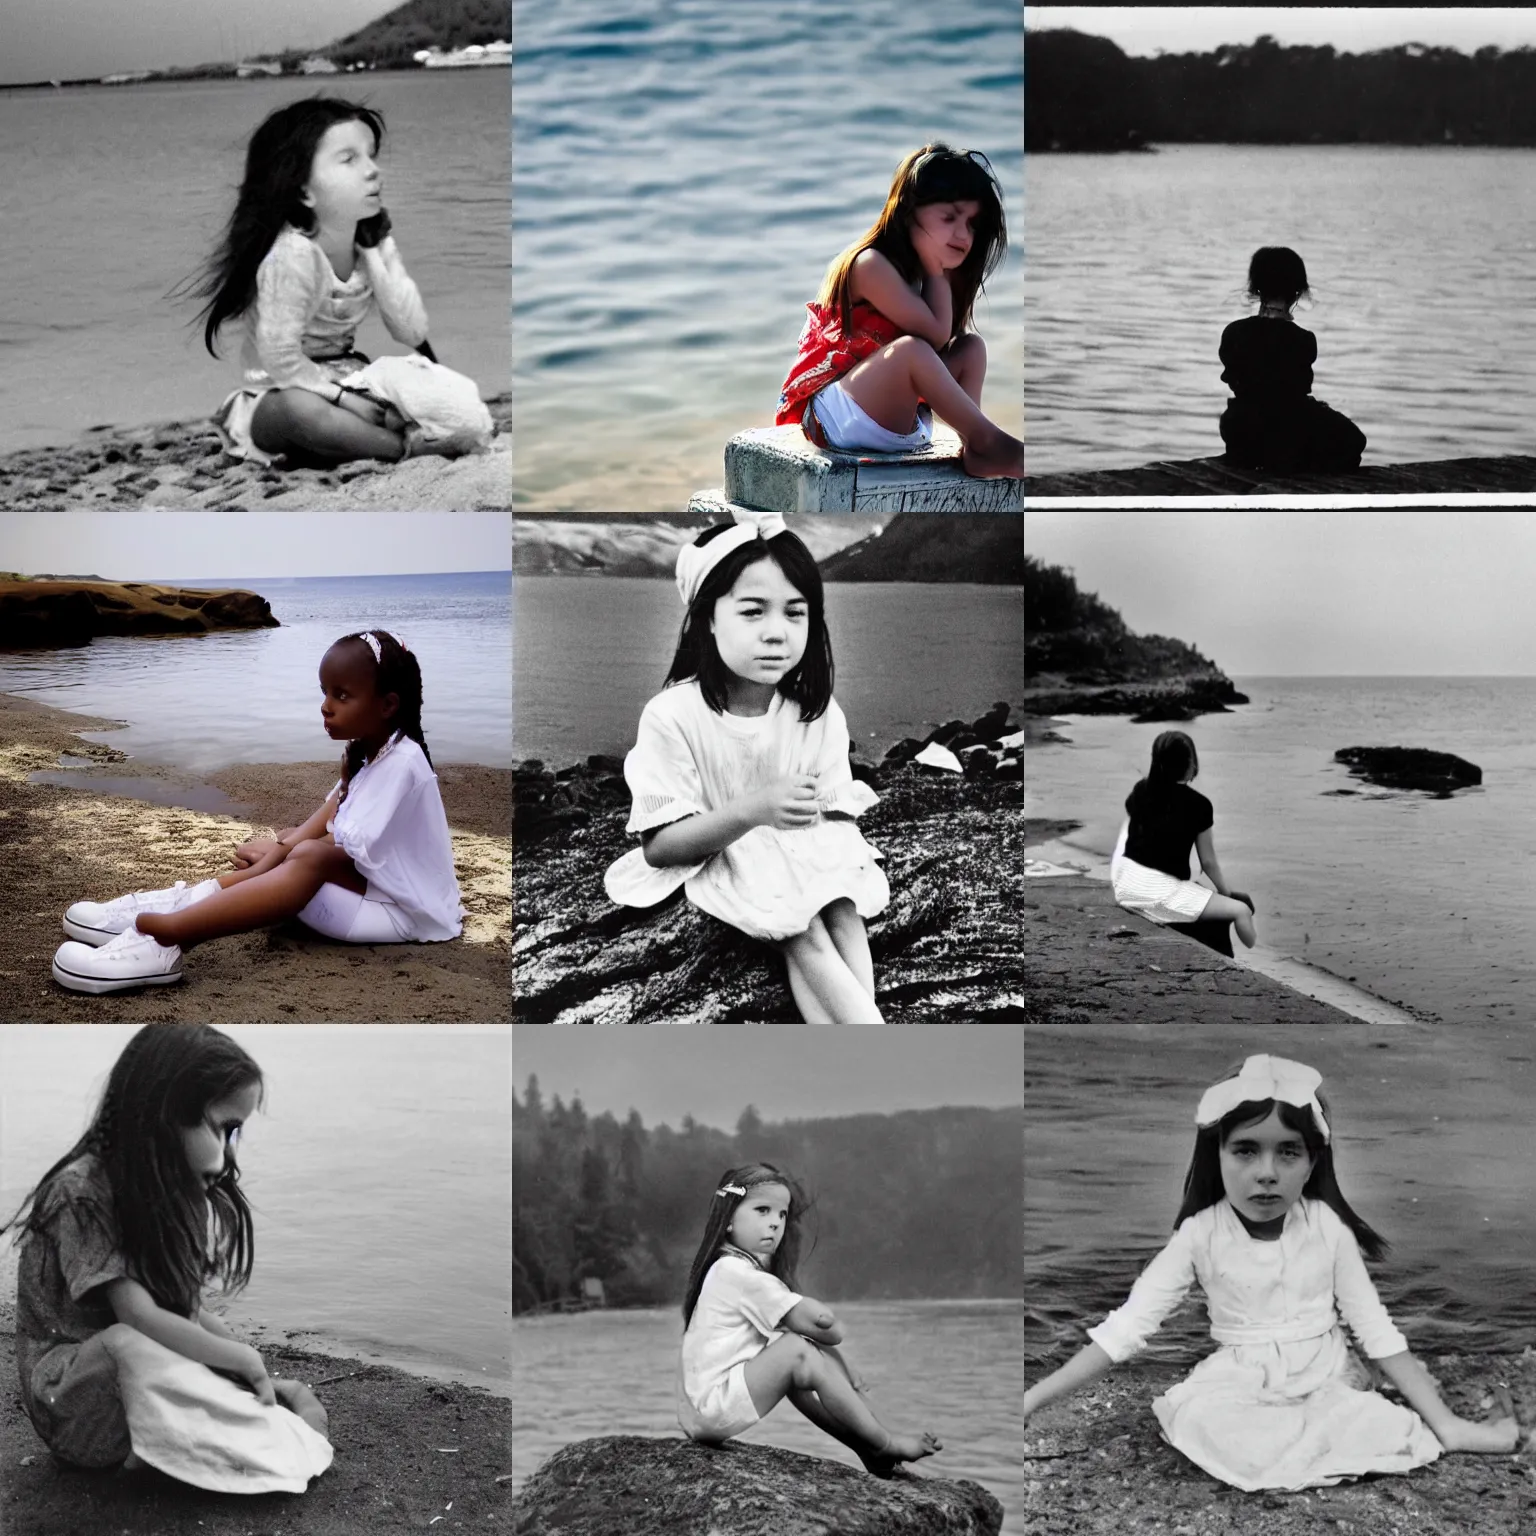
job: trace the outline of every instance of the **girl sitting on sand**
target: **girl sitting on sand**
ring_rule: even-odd
[[[605,889],[617,903],[649,908],[683,887],[693,904],[751,937],[776,946],[784,956],[793,995],[805,1023],[880,1023],[865,921],[885,909],[889,884],[852,820],[878,801],[874,791],[850,775],[848,724],[832,695],[833,666],[820,573],[808,549],[777,514],[736,511],[736,523],[709,527],[677,555],[677,582],[687,613],[663,692],[646,703],[624,771],[634,800],[627,828],[644,842],[608,868]]]
[[[1197,1281],[1204,1293],[1217,1351],[1152,1404],[1166,1440],[1215,1478],[1246,1491],[1324,1486],[1367,1474],[1408,1472],[1450,1451],[1501,1453],[1513,1450],[1520,1434],[1506,1393],[1503,1418],[1484,1423],[1464,1420],[1450,1411],[1377,1297],[1360,1253],[1377,1259],[1388,1246],[1350,1207],[1336,1179],[1329,1113],[1316,1070],[1282,1058],[1257,1054],[1204,1093],[1196,1111],[1197,1136],[1173,1239],[1141,1272],[1126,1303],[1088,1333],[1092,1343],[1024,1394],[1025,1417],[1086,1385],[1138,1352]],[[1340,1316],[1372,1362],[1412,1407],[1397,1406],[1370,1389],[1370,1378],[1351,1352]]]
[[[228,396],[213,417],[231,455],[264,464],[290,456],[325,464],[360,459],[399,460],[407,451],[405,420],[393,406],[341,383],[369,362],[353,348],[356,329],[375,307],[393,338],[430,356],[427,313],[394,243],[376,160],[384,132],[384,117],[373,109],[335,97],[315,96],[276,110],[257,128],[249,144],[244,179],[224,238],[193,291],[208,301],[203,310],[205,346],[217,357],[217,334],[225,322],[244,316],[243,386]]]
[[[897,1434],[885,1429],[861,1395],[864,1390],[837,1349],[844,1335],[828,1306],[795,1292],[805,1198],[793,1178],[767,1163],[755,1163],[726,1171],[714,1193],[683,1306],[685,1322],[678,1381],[678,1421],[691,1439],[718,1444],[750,1428],[786,1396],[806,1418],[855,1452],[870,1472],[886,1478],[899,1462],[919,1460],[943,1448],[932,1434]]]
[[[1255,252],[1249,268],[1248,295],[1260,304],[1259,314],[1230,323],[1223,332],[1219,352],[1224,368],[1222,379],[1233,393],[1219,424],[1228,457],[1246,468],[1289,471],[1334,471],[1358,468],[1367,440],[1353,422],[1311,395],[1317,350],[1316,335],[1293,322],[1290,311],[1310,291],[1304,263],[1297,253],[1285,247],[1266,247]]]
[[[1212,829],[1214,816],[1211,801],[1188,786],[1198,773],[1198,759],[1192,738],[1180,731],[1166,731],[1154,740],[1148,777],[1138,781],[1125,803],[1128,819],[1122,827],[1111,862],[1112,887],[1117,904],[1157,923],[1180,926],[1198,921],[1220,921],[1234,924],[1243,943],[1251,948],[1257,940],[1251,897],[1228,888],[1215,854]],[[1197,849],[1202,870],[1216,887],[1213,891],[1189,878],[1190,847]]]
[[[253,1265],[253,1225],[235,1156],[239,1133],[263,1097],[261,1069],[238,1044],[212,1027],[150,1024],[133,1036],[111,1070],[98,1110],[85,1134],[50,1168],[5,1229],[20,1228],[16,1340],[22,1404],[41,1438],[61,1461],[88,1469],[147,1464],[197,1487],[229,1493],[300,1492],[332,1462],[325,1409],[301,1382],[270,1378],[261,1356],[201,1305],[203,1285],[218,1277],[226,1294],[245,1287]]]
[[[96,994],[181,980],[183,950],[206,940],[262,928],[296,917],[310,929],[341,942],[368,944],[448,940],[462,932],[462,908],[453,865],[450,833],[421,725],[422,685],[417,657],[382,629],[347,635],[327,649],[320,666],[322,724],[328,736],[346,741],[341,778],[325,801],[303,825],[242,845],[233,856],[234,870],[190,885],[132,893],[104,903],[78,901],[63,916],[71,941],[60,946],[53,963],[54,980],[72,990]]]
[[[982,337],[969,329],[976,297],[1006,251],[1006,234],[1000,193],[986,156],[933,142],[912,153],[898,167],[882,212],[870,230],[831,263],[799,339],[799,353],[780,394],[776,424],[800,423],[812,443],[844,451],[904,452],[931,442],[931,423],[924,402],[963,439],[963,468],[975,477],[1023,477],[1023,444],[991,422],[980,409],[987,357]]]

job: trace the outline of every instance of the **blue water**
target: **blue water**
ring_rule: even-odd
[[[1011,432],[1022,431],[1023,34],[1018,0],[955,0],[937,7],[892,0],[790,0],[729,6],[706,0],[647,5],[637,0],[590,0],[578,8],[514,0],[514,383],[518,433],[517,507],[680,511],[692,490],[721,484],[723,441],[737,430],[770,423],[805,314],[829,262],[874,222],[900,159],[931,137],[986,151],[1001,180],[1013,244],[975,313],[991,356],[984,405]]]
[[[256,1262],[249,1288],[234,1299],[214,1301],[241,1335],[298,1332],[300,1346],[381,1359],[413,1372],[474,1382],[506,1396],[510,1393],[511,1030],[497,1027],[297,1026],[225,1028],[257,1061],[265,1077],[266,1103],[241,1134],[242,1186],[254,1209]],[[112,1064],[134,1031],[130,1026],[0,1026],[0,1222],[84,1130]],[[13,1267],[7,1239],[0,1240],[0,1295],[14,1296]]]
[[[0,223],[7,231],[4,285],[0,292],[0,451],[69,441],[90,426],[206,417],[238,381],[239,327],[227,329],[222,361],[209,357],[189,323],[197,306],[173,303],[167,295],[203,259],[233,207],[249,135],[270,110],[319,91],[365,101],[383,111],[389,129],[380,163],[397,242],[427,306],[434,348],[442,362],[474,377],[486,396],[509,388],[509,81],[504,70],[415,71],[322,79],[208,81],[0,92]],[[359,346],[370,355],[402,351],[375,317],[359,333]]]
[[[99,638],[80,649],[0,653],[0,692],[17,693],[58,708],[125,721],[126,729],[84,734],[147,762],[207,771],[239,763],[315,761],[335,757],[337,748],[320,726],[317,669],[327,647],[341,635],[366,628],[384,628],[403,640],[419,659],[423,677],[425,737],[435,762],[507,766],[511,755],[511,579],[509,573],[478,573],[175,582],[175,586],[242,586],[267,598],[282,627],[192,636]]]

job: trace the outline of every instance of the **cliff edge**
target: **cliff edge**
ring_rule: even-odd
[[[134,582],[122,583],[67,580],[10,580],[0,580],[0,649],[81,647],[98,635],[200,634],[215,630],[278,627],[267,600],[254,593],[238,589],[210,590],[166,587]]]

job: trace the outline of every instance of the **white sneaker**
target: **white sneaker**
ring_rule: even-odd
[[[52,967],[53,978],[62,986],[73,991],[98,994],[137,987],[175,982],[182,980],[182,955],[179,947],[165,945],[130,926],[97,947],[79,942],[65,942],[56,952]]]
[[[181,880],[168,889],[130,893],[105,903],[84,901],[73,904],[66,912],[63,919],[64,931],[73,939],[92,945],[103,945],[115,935],[132,927],[140,912],[163,913],[173,912],[203,899],[220,889],[217,879],[211,877],[192,886]]]

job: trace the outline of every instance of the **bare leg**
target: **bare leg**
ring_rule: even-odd
[[[781,949],[791,970],[791,985],[794,990],[796,973],[828,1022],[840,1024],[876,1024],[884,1022],[870,992],[866,990],[837,949],[819,913],[811,921],[806,931],[782,942]],[[805,1010],[806,1022],[818,1022]]]
[[[807,976],[803,972],[793,953],[786,944],[780,944],[780,950],[784,957],[790,988],[803,1023],[814,1025],[830,1025],[836,1022],[822,1004]]]
[[[297,450],[309,456],[335,462],[363,459],[398,461],[405,453],[403,433],[372,423],[304,388],[272,390],[259,401],[251,421],[251,440],[265,452],[275,454]]]
[[[289,1409],[320,1434],[328,1436],[328,1414],[316,1396],[308,1387],[294,1379],[273,1378],[273,1387],[279,1404]]]
[[[887,430],[902,433],[912,430],[919,400],[927,400],[937,415],[957,431],[964,445],[962,460],[967,473],[981,477],[1023,477],[1023,442],[1002,431],[986,417],[938,353],[927,341],[905,335],[861,362],[840,380],[844,389],[868,415]]]
[[[987,355],[984,341],[977,333],[970,332],[952,341],[939,353],[946,366],[968,396],[980,407],[987,364]]]
[[[872,959],[865,925],[851,900],[842,898],[829,904],[820,914],[834,946],[869,998],[875,999]]]
[[[1212,894],[1202,914],[1202,920],[1230,921],[1234,926],[1244,945],[1251,948],[1256,943],[1257,935],[1252,912],[1246,904],[1229,897]]]

